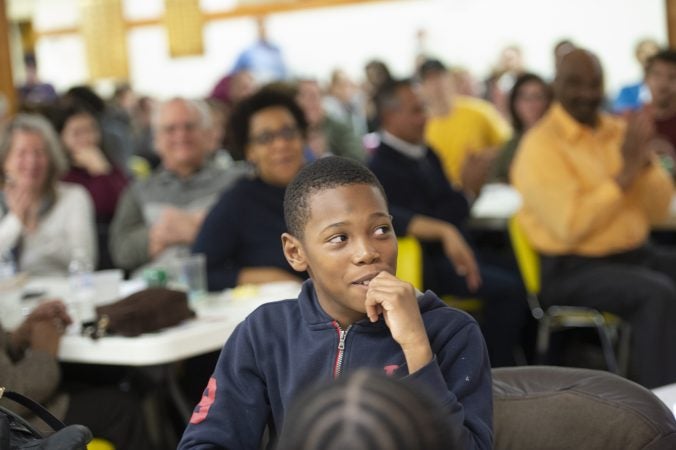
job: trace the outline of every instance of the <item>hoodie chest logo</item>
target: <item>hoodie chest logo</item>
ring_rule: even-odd
[[[383,367],[384,371],[387,376],[393,376],[396,372],[401,366],[402,365],[391,364],[393,365],[387,365]]]

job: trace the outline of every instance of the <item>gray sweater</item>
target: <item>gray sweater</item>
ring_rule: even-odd
[[[228,169],[206,166],[187,179],[180,178],[173,173],[161,167],[156,170],[148,179],[134,183],[123,193],[111,224],[109,245],[113,261],[117,267],[129,270],[134,270],[151,261],[148,252],[149,230],[153,223],[158,219],[164,208],[170,206],[192,212],[209,210],[220,194],[242,175],[251,171],[247,166],[236,165]],[[188,252],[190,247],[176,246],[166,250],[159,258],[169,258],[183,250]]]

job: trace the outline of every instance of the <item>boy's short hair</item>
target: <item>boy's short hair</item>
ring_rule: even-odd
[[[375,175],[366,167],[360,163],[350,159],[334,156],[321,158],[307,165],[299,172],[286,189],[284,200],[284,214],[288,232],[298,238],[302,238],[305,226],[310,215],[309,206],[309,198],[318,192],[347,185],[364,184],[377,187],[386,201],[385,191]]]

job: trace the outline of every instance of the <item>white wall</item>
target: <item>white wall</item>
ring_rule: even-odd
[[[416,51],[415,34],[418,29],[426,28],[428,36],[428,50],[451,64],[463,65],[481,77],[486,75],[502,47],[511,43],[521,46],[528,67],[546,77],[552,74],[552,46],[559,39],[566,37],[598,53],[605,67],[608,91],[613,93],[621,84],[640,78],[640,69],[633,59],[633,46],[638,39],[648,36],[666,44],[665,6],[662,0],[405,0],[277,14],[268,18],[268,34],[283,50],[290,68],[297,74],[326,78],[332,68],[340,66],[356,77],[361,77],[363,64],[374,56],[386,61],[398,76],[408,75]],[[209,22],[204,28],[205,54],[200,57],[170,59],[163,27],[134,28],[128,35],[131,82],[138,91],[162,97],[178,94],[192,96],[205,95],[219,77],[231,67],[238,52],[255,38],[255,26],[249,18]],[[87,81],[84,47],[79,36],[40,38],[38,48],[41,76],[61,89]],[[50,28],[50,17],[60,17],[60,22],[69,22],[77,12],[77,0],[38,0],[38,22],[43,29]],[[125,1],[125,13],[128,18],[155,17],[164,9],[162,0]],[[202,0],[203,8],[214,10],[232,5],[233,0]],[[45,5],[58,3],[58,16]]]

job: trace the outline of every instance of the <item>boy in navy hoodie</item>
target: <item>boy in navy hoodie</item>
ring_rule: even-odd
[[[303,285],[298,299],[269,303],[258,308],[239,325],[224,346],[214,372],[179,444],[179,449],[259,449],[265,428],[269,429],[272,440],[281,428],[289,404],[306,386],[364,367],[381,370],[390,376],[404,377],[423,385],[445,405],[448,417],[447,423],[457,442],[449,442],[448,448],[492,449],[492,406],[490,365],[482,335],[475,321],[465,313],[448,307],[431,291],[420,294],[409,284],[396,278],[397,243],[382,186],[370,171],[358,163],[337,156],[321,159],[305,167],[287,188],[283,203],[288,232],[281,235],[285,257],[296,271],[308,271],[310,278]]]

